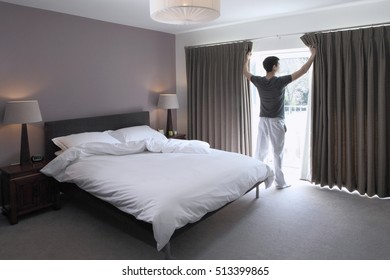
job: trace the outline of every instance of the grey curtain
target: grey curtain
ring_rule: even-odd
[[[242,70],[245,55],[252,46],[252,42],[239,42],[237,43],[196,47],[186,47],[186,66],[187,82],[188,104],[188,131],[189,139],[196,139],[209,142],[211,146],[218,149],[250,155],[252,150],[251,139],[251,98],[249,92],[249,82],[244,78]]]
[[[305,34],[302,39],[306,45],[313,45],[317,47],[318,51],[313,70],[312,101],[312,137],[311,141],[312,155],[312,181],[321,185],[333,187],[345,187],[350,191],[357,191],[361,194],[366,194],[370,196],[389,197],[390,193],[390,88],[390,26],[326,33]]]

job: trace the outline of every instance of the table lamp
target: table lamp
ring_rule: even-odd
[[[172,122],[171,109],[175,109],[179,108],[178,100],[176,94],[160,94],[157,107],[164,109],[167,109],[167,119],[166,134],[168,137],[173,136],[173,127]]]
[[[21,139],[20,162],[21,165],[25,165],[30,163],[30,156],[27,126],[26,124],[31,123],[38,122],[42,121],[42,117],[40,112],[39,105],[37,100],[33,100],[29,101],[10,101],[6,103],[3,121],[4,124],[22,124],[21,133]]]

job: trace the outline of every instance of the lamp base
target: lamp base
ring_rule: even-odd
[[[24,165],[31,164],[30,157],[29,144],[28,137],[27,126],[26,124],[22,124],[21,133],[21,140],[20,159],[20,165]]]
[[[166,132],[166,136],[169,137],[173,136],[173,127],[172,120],[171,109],[167,109],[167,121]]]

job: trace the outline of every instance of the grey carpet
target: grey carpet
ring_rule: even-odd
[[[323,189],[303,182],[295,182],[292,188],[281,190],[272,188],[267,190],[261,189],[259,199],[255,199],[255,193],[251,192],[195,226],[176,237],[172,242],[172,251],[175,258],[180,259],[272,259],[280,260],[301,259],[311,260],[342,259],[390,259],[390,201],[364,197],[336,190]],[[58,211],[47,210],[21,218],[17,225],[10,226],[5,216],[0,216],[0,259],[163,259],[164,255],[142,239],[146,231],[130,222],[116,220],[102,212],[91,210],[64,198],[62,209]]]

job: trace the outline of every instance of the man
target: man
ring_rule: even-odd
[[[304,75],[310,68],[314,60],[317,49],[310,47],[311,55],[307,62],[297,71],[289,75],[279,77],[275,75],[279,69],[279,60],[276,56],[267,57],[263,62],[263,66],[267,73],[264,77],[252,75],[249,71],[249,67],[248,63],[251,55],[249,52],[244,60],[243,75],[257,87],[260,98],[260,118],[258,128],[257,146],[255,156],[259,160],[264,161],[268,154],[269,146],[270,141],[273,148],[274,161],[275,183],[276,188],[282,189],[291,186],[286,183],[282,169],[282,164],[284,144],[286,129],[284,119],[284,102],[285,88],[288,84]]]

